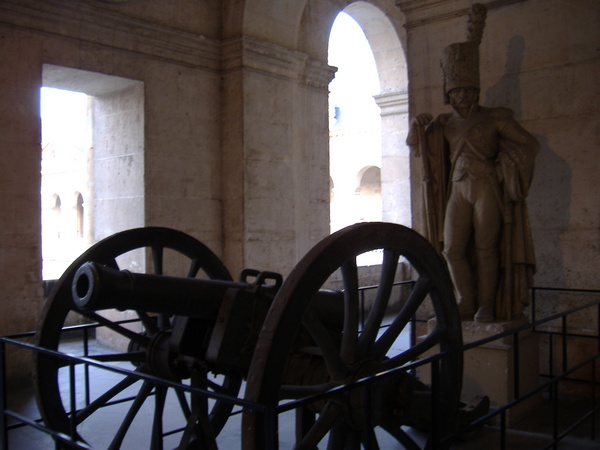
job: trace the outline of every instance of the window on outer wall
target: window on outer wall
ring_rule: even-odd
[[[88,160],[91,147],[91,133],[89,113],[89,97],[83,93],[43,87],[41,92],[42,144],[41,186],[42,208],[42,245],[43,279],[58,279],[64,270],[86,247],[84,239],[84,221],[83,210],[84,198],[81,192],[85,192],[88,182]]]

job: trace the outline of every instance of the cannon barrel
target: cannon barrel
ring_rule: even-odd
[[[229,288],[245,289],[249,287],[248,283],[219,280],[178,277],[133,273],[127,270],[119,270],[104,266],[94,262],[87,262],[80,267],[75,274],[71,288],[74,303],[80,309],[86,311],[94,311],[115,308],[121,310],[135,310],[210,319],[214,320],[217,316],[222,299]],[[258,287],[266,294],[274,295],[273,286],[266,285]]]
[[[258,284],[225,280],[201,279],[134,273],[127,270],[118,270],[93,262],[87,262],[76,271],[71,288],[73,301],[77,308],[84,311],[95,311],[115,308],[121,310],[134,310],[215,320],[217,318],[222,301],[228,289],[251,290],[256,296],[273,299],[281,284],[260,284],[262,272],[257,278]],[[341,316],[343,294],[339,291],[320,290],[317,294],[316,311],[322,315],[331,319]]]

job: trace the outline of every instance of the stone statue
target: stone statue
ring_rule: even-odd
[[[441,58],[445,104],[451,104],[453,112],[439,115],[435,120],[427,113],[418,115],[411,120],[407,143],[415,157],[420,155],[423,165],[427,236],[432,243],[445,257],[454,285],[458,304],[462,319],[489,322],[496,320],[510,320],[520,315],[528,302],[528,291],[531,286],[535,269],[535,260],[525,201],[533,173],[534,161],[539,149],[538,141],[515,121],[512,111],[506,108],[487,108],[479,105],[479,46],[482,37],[487,8],[477,3],[471,7],[467,42],[450,44],[444,51]]]

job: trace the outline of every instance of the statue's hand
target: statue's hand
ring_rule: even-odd
[[[410,124],[411,128],[416,127],[423,127],[427,125],[433,120],[433,116],[431,114],[427,113],[422,113],[412,118]]]
[[[420,156],[421,151],[419,147],[419,136],[422,132],[422,128],[429,124],[433,119],[432,115],[428,113],[421,113],[411,119],[409,127],[409,131],[406,142],[410,149],[413,156],[418,157]]]

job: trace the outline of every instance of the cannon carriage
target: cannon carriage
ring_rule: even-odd
[[[75,316],[84,321],[98,323],[125,342],[117,350],[88,355],[98,361],[129,364],[133,371],[235,397],[244,383],[244,400],[268,406],[325,392],[386,371],[398,369],[430,353],[442,352],[436,386],[439,391],[433,412],[432,394],[414,371],[399,370],[370,386],[367,396],[362,389],[351,390],[308,404],[296,411],[295,448],[308,448],[324,445],[331,449],[377,448],[376,427],[407,448],[421,448],[406,431],[406,426],[426,427],[429,419],[439,438],[457,426],[462,376],[462,343],[460,321],[445,264],[425,239],[407,227],[388,223],[360,223],[326,237],[305,255],[285,280],[277,273],[245,270],[235,282],[219,258],[201,242],[179,231],[152,227],[124,231],[98,242],[73,262],[60,279],[45,306],[37,338],[39,346],[58,351],[65,336],[65,325]],[[152,449],[161,449],[167,387],[128,375],[75,411],[59,387],[64,364],[42,352],[35,357],[35,384],[39,408],[48,427],[87,443],[84,426],[125,390],[134,390],[134,398],[110,439],[109,448],[121,448],[143,403],[153,395],[153,417],[148,426]],[[217,437],[232,413],[232,404],[224,400],[209,401],[193,395],[178,397],[183,422],[177,448],[216,448]],[[242,414],[241,446],[247,449],[264,449],[276,445],[265,433],[265,416],[247,407]],[[424,302],[430,304],[435,326],[416,345],[399,351],[393,346]],[[362,254],[377,259],[377,288],[364,317],[361,312],[359,265]],[[392,309],[394,287],[401,273],[410,273],[415,281],[409,294]],[[136,329],[122,322],[113,309],[140,321]],[[131,269],[141,258],[149,269]]]

